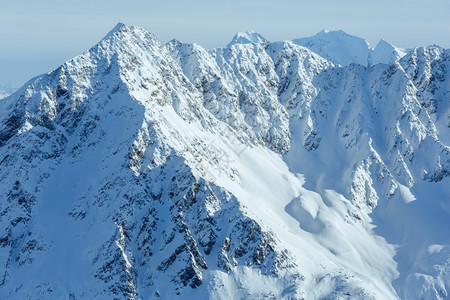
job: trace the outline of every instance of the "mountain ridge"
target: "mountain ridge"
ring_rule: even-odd
[[[193,296],[215,298],[235,297],[320,298],[324,297],[383,298],[445,298],[448,290],[448,238],[445,230],[448,214],[449,147],[444,143],[449,137],[446,119],[450,112],[447,99],[449,51],[438,48],[417,48],[390,64],[339,66],[304,47],[289,42],[236,44],[226,48],[210,49],[174,41],[164,45],[144,29],[119,24],[95,46],[51,72],[28,83],[15,94],[0,102],[1,185],[7,193],[1,196],[0,219],[2,223],[0,263],[5,266],[0,283],[0,295],[37,298],[70,294],[74,297],[172,298]],[[65,280],[59,281],[63,269],[75,270]],[[411,266],[409,256],[422,263]],[[422,244],[410,238],[413,233]],[[419,225],[408,221],[413,216]],[[79,251],[68,252],[66,246]]]

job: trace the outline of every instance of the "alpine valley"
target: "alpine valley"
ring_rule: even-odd
[[[271,43],[254,31],[237,34],[226,48],[208,49],[174,40],[164,44],[148,31],[120,23],[95,46],[52,71],[32,79],[0,103],[0,299],[447,299],[450,292],[450,51],[437,46],[401,50],[382,39],[374,49],[365,40],[339,31],[322,31],[313,37]]]

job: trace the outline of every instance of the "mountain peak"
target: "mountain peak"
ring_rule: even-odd
[[[151,44],[155,44],[162,45],[158,40],[152,33],[145,29],[140,27],[132,26],[128,26],[123,23],[119,22],[100,42],[91,49],[95,52],[98,51],[98,47],[104,50],[109,48],[112,52],[107,55],[110,56],[114,54],[114,53],[118,51],[126,55],[131,55],[132,52],[134,56],[135,54],[142,51],[145,52],[146,47]]]
[[[105,39],[112,35],[116,32],[118,32],[128,27],[123,23],[122,22],[118,22],[113,29],[112,28],[104,38]]]
[[[116,29],[117,30],[125,26],[125,27],[127,26],[123,23],[119,21],[113,29],[114,31]]]
[[[389,64],[401,58],[406,55],[405,50],[400,48],[396,47],[390,43],[383,39],[380,39],[376,46],[370,54],[369,59],[369,65],[375,65],[380,63]]]
[[[251,29],[245,32],[239,32],[234,36],[232,40],[227,46],[228,47],[229,47],[235,44],[239,44],[258,43],[268,43],[269,41],[262,36],[262,35]]]
[[[375,49],[372,49],[368,41],[362,38],[349,34],[342,30],[331,31],[324,29],[315,35],[310,37],[295,39],[292,41],[296,44],[307,48],[334,63],[344,66],[354,63],[366,66],[374,65],[380,63],[389,64],[403,57],[406,53],[404,49],[398,48],[383,39],[379,41]]]
[[[315,36],[326,35],[346,36],[353,36],[349,34],[342,30],[333,30],[323,29],[323,30],[316,34]]]
[[[149,38],[155,40],[157,38],[146,29],[140,27],[134,26],[129,26],[123,23],[120,22],[116,24],[114,28],[109,31],[108,34],[101,40],[105,40],[111,37],[111,36],[115,36],[121,40],[127,37],[129,37],[133,36],[134,39],[139,40],[146,40]]]
[[[399,49],[395,47],[395,46],[383,39],[380,39],[375,48],[373,49],[375,50],[388,49],[392,50],[397,49]]]
[[[294,43],[305,47],[327,59],[336,64],[339,64],[344,66],[353,63],[357,63],[363,65],[367,65],[367,59],[371,49],[369,44],[366,40],[356,36],[351,35],[341,30],[333,31],[323,30],[313,36],[304,38],[294,39]]]

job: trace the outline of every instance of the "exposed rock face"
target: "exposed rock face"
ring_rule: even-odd
[[[305,48],[302,41],[269,43],[265,40],[235,41],[225,48],[207,50],[198,45],[172,41],[165,46],[146,30],[118,24],[98,45],[54,70],[30,82],[0,103],[0,215],[0,298],[124,298],[135,299],[183,297],[305,299],[316,298],[446,298],[449,290],[450,150],[449,51],[438,47],[418,48],[406,54],[391,45],[379,45],[391,53],[389,60],[369,67],[358,58],[343,66],[314,48],[324,39],[309,40]],[[355,40],[339,32],[341,38]]]

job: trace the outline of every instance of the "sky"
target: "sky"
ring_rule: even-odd
[[[194,42],[209,48],[225,46],[237,32],[253,29],[271,41],[288,40],[296,38],[311,36],[324,29],[337,30],[341,29],[350,34],[365,38],[373,48],[381,37],[399,47],[407,48],[436,44],[450,49],[450,0],[338,0],[271,0],[230,0],[224,1],[206,0],[192,1],[172,0],[159,1],[149,0],[88,0],[0,0],[0,86],[19,87],[33,77],[52,70],[71,58],[82,53],[94,45],[119,22],[145,28],[157,36],[160,41],[165,42],[175,38],[185,42]]]

